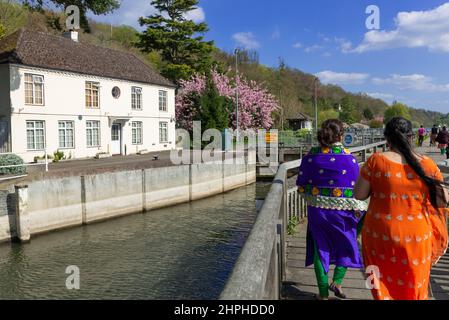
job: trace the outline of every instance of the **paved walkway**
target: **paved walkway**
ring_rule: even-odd
[[[436,163],[446,160],[446,155],[441,155],[440,151],[438,148],[434,147],[431,147],[425,146],[421,148],[417,148],[417,151],[421,154],[425,155],[433,159]]]

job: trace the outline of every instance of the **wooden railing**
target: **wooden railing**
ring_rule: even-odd
[[[290,188],[287,193],[287,215],[288,221],[292,221],[295,217],[297,222],[307,217],[307,205],[304,199],[299,193],[296,187],[294,188]]]
[[[268,299],[275,300],[280,298],[283,280],[287,278],[285,274],[286,256],[285,239],[287,235],[288,223],[292,217],[304,218],[307,214],[305,202],[295,189],[287,187],[287,179],[289,171],[298,169],[302,161],[298,160],[281,164],[254,225],[221,295],[220,300],[257,300]],[[351,153],[362,153],[362,162],[366,161],[368,151],[386,147],[386,141],[350,149]]]

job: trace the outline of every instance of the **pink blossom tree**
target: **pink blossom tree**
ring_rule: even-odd
[[[236,102],[236,90],[238,90],[239,100],[239,127],[244,130],[247,129],[260,129],[258,128],[270,129],[273,124],[273,120],[272,115],[279,107],[277,100],[268,90],[254,81],[249,81],[239,76],[232,78],[225,74],[221,74],[214,69],[211,74],[212,80],[215,85],[220,96],[230,99],[234,106],[234,111],[229,116],[229,126],[236,129],[236,114],[235,110]],[[185,81],[181,81],[181,87],[176,98],[176,116],[178,126],[188,130],[192,130],[193,119],[201,113],[201,106],[198,105],[196,97],[200,96],[205,92],[207,78],[202,74],[197,74],[189,80]]]

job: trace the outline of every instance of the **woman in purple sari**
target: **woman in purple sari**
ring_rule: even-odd
[[[298,189],[308,203],[308,223],[306,261],[306,267],[314,264],[319,290],[318,299],[328,299],[330,289],[339,298],[346,298],[342,290],[342,284],[347,268],[359,268],[363,266],[357,243],[357,227],[367,207],[367,203],[353,198],[354,193],[353,189],[359,175],[359,167],[357,161],[341,143],[344,130],[342,121],[332,119],[324,122],[318,136],[320,147],[314,147],[307,156],[302,159],[297,182]],[[329,286],[328,277],[330,265],[336,265],[332,282]]]

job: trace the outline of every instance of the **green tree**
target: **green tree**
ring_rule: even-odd
[[[355,112],[356,110],[356,105],[353,99],[349,96],[345,96],[341,101],[341,105],[340,120],[348,124],[352,124],[356,122]]]
[[[89,32],[90,30],[87,16],[87,12],[91,12],[96,15],[101,15],[111,13],[120,7],[120,0],[50,0],[51,3],[57,7],[62,7],[64,8],[70,5],[76,5],[80,10],[80,20],[81,26],[85,31]],[[42,11],[48,2],[44,0],[22,0],[22,3],[30,8],[35,10]]]
[[[16,3],[12,0],[0,0],[0,25],[3,30],[3,34],[6,35],[14,32],[25,25],[27,18],[27,10],[21,5]]]
[[[337,119],[339,118],[339,114],[336,110],[332,109],[327,109],[329,110],[324,110],[319,112],[318,123],[319,121],[318,125],[321,126],[323,122],[329,119]]]
[[[0,39],[4,37],[5,35],[5,30],[4,26],[0,23]]]
[[[205,91],[203,95],[199,98],[200,112],[197,116],[197,120],[201,121],[202,125],[202,130],[203,132],[208,129],[215,129],[222,130],[229,127],[229,114],[232,107],[232,103],[224,97],[220,96],[218,92],[212,79],[207,80],[207,86]]]
[[[146,30],[141,33],[139,41],[137,45],[142,51],[148,53],[152,51],[160,52],[163,62],[161,70],[162,74],[166,77],[177,83],[181,80],[190,78],[194,73],[199,72],[203,73],[210,69],[212,63],[211,54],[213,47],[213,42],[204,41],[204,35],[208,30],[207,24],[203,23],[197,23],[187,18],[187,14],[197,8],[198,0],[153,0],[151,3],[159,12],[146,18],[142,17],[139,20],[141,26],[145,26]]]
[[[371,109],[369,108],[365,108],[363,112],[363,115],[365,119],[370,120],[374,119],[374,115]]]
[[[411,116],[409,107],[404,104],[403,104],[396,102],[396,103],[392,105],[392,106],[385,110],[384,117],[384,123],[386,124],[392,119],[395,117],[403,117],[409,120],[411,120]]]

